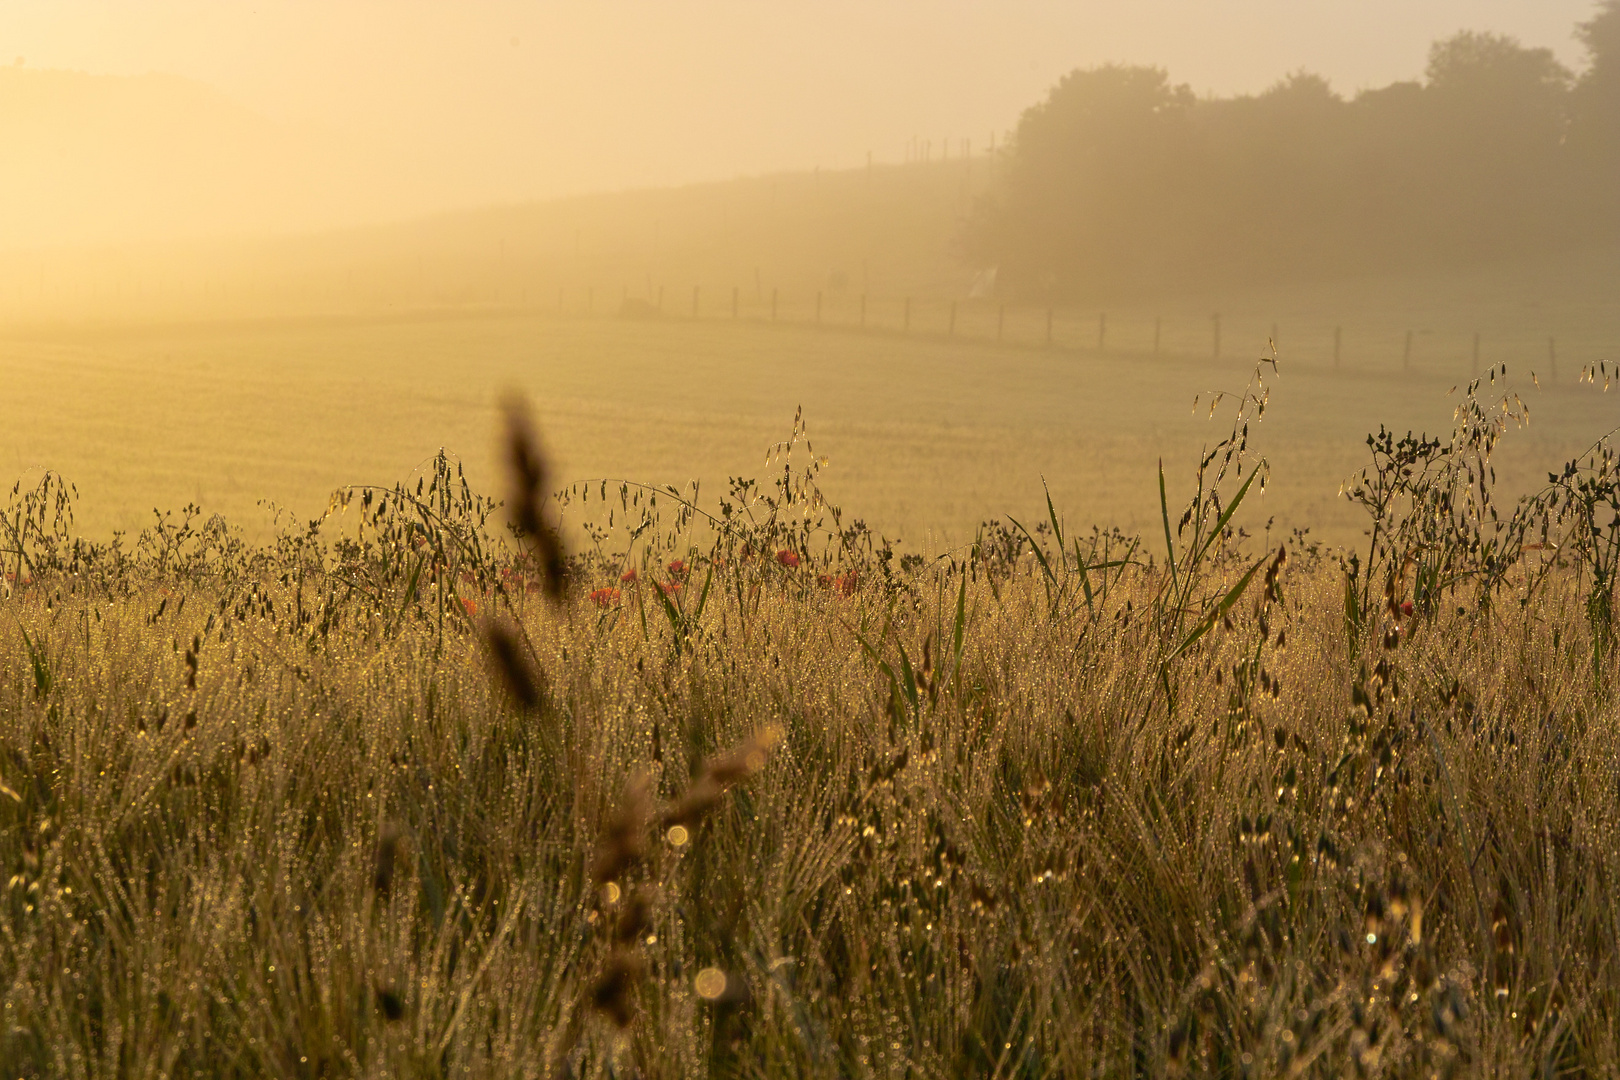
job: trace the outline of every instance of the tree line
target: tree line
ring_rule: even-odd
[[[979,264],[998,266],[1000,287],[1017,296],[1069,299],[1413,269],[1447,268],[1620,241],[1620,0],[1603,0],[1592,18],[1576,28],[1589,60],[1578,77],[1551,53],[1494,33],[1462,32],[1432,45],[1424,78],[1341,98],[1321,76],[1297,72],[1259,95],[1201,99],[1158,68],[1114,65],[1072,72],[1023,115],[1007,152],[1002,182],[975,209],[964,226],[964,251]]]

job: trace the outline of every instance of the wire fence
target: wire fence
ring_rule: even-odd
[[[841,289],[793,290],[756,283],[745,285],[563,285],[512,281],[472,283],[460,291],[406,291],[362,274],[345,277],[342,288],[321,280],[278,291],[266,281],[255,287],[205,278],[106,283],[68,277],[48,280],[41,277],[0,292],[0,331],[101,321],[210,322],[242,319],[267,323],[313,317],[399,320],[524,315],[720,322],[911,338],[1015,349],[1038,349],[1132,360],[1237,360],[1275,354],[1289,362],[1353,374],[1412,375],[1463,381],[1502,363],[1533,372],[1543,384],[1573,383],[1584,366],[1620,357],[1620,313],[1586,304],[1582,315],[1551,326],[1534,305],[1486,304],[1470,307],[1412,304],[1406,312],[1388,311],[1373,303],[1348,303],[1341,315],[1323,311],[1189,310],[1184,304],[1157,310],[1136,306],[1105,310],[1070,304],[1047,305],[988,297],[948,299],[937,294],[905,296]]]
[[[1620,355],[1620,327],[1578,327],[1552,331],[1528,323],[1481,330],[1384,320],[1329,321],[1319,318],[1269,321],[1251,314],[1151,315],[1138,311],[1113,312],[982,298],[959,300],[836,292],[791,295],[781,289],[694,287],[677,295],[664,287],[637,292],[624,288],[610,292],[590,286],[558,289],[554,311],[561,315],[747,323],[948,341],[1022,349],[1043,349],[1135,359],[1222,360],[1278,355],[1292,362],[1353,372],[1404,373],[1461,379],[1477,376],[1502,363],[1528,368],[1543,382],[1573,381],[1584,366]]]

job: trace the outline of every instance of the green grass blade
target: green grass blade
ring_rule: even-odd
[[[674,604],[663,589],[654,581],[652,587],[659,600],[676,637],[676,647],[678,652],[680,646],[680,642],[686,635],[686,622],[682,613]]]
[[[1266,561],[1267,557],[1262,557],[1253,565],[1177,648],[1173,651],[1168,659],[1173,660],[1186,652],[1209,631],[1220,617],[1226,614],[1244,593],[1255,574]]]
[[[399,626],[416,595],[422,570],[425,562],[425,556],[418,555],[407,585],[406,592],[390,629],[390,633]]]
[[[892,689],[898,689],[898,679],[891,665],[882,659],[880,654],[867,640],[861,632],[846,622],[845,627],[854,637],[868,657],[872,659],[882,673],[888,680]]]
[[[1205,539],[1197,557],[1202,560],[1203,555],[1216,540],[1244,499],[1251,486],[1265,464],[1263,459],[1256,468],[1251,471],[1248,478],[1217,520],[1214,527]]]
[[[1048,580],[1053,585],[1057,584],[1056,578],[1042,549],[1029,531],[1016,519],[1009,515],[1008,519],[1018,528],[1029,541],[1034,553]]]
[[[1167,552],[1167,562],[1170,569],[1173,589],[1179,591],[1179,587],[1174,546],[1168,514],[1166,486],[1161,457],[1159,461],[1158,475],[1162,522]]]
[[[714,574],[714,567],[711,560],[705,582],[694,611],[689,620],[695,624],[701,617],[709,596]]]
[[[962,573],[954,621],[953,634],[953,654],[955,658],[955,665],[959,667],[964,644],[964,636],[966,620],[965,615],[965,604],[966,588],[968,576],[965,567]]]
[[[1054,505],[1044,476],[1042,482],[1049,514],[1049,518],[1053,528],[1057,548],[1061,555],[1063,545],[1063,534],[1056,514]]]
[[[903,646],[898,640],[897,634],[896,645],[900,658],[904,690],[906,697],[915,713],[920,707],[920,697],[913,667]]]
[[[1077,537],[1073,543],[1078,572],[1080,577],[1082,588],[1089,612],[1095,616],[1095,605],[1093,589],[1089,580],[1089,568],[1082,554]]]

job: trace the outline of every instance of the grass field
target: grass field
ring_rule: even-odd
[[[50,499],[10,502],[6,524],[28,560],[0,606],[0,867],[1,1060],[19,1077],[1318,1076],[1603,1075],[1620,1059],[1615,884],[1620,878],[1620,653],[1614,629],[1620,487],[1611,455],[1564,485],[1574,501],[1544,507],[1550,548],[1533,528],[1496,550],[1475,454],[1495,429],[1487,408],[1449,473],[1385,467],[1398,497],[1354,576],[1306,543],[1263,548],[1227,533],[1223,512],[1255,498],[1253,451],[1168,471],[1203,478],[1201,498],[1170,502],[1160,538],[1122,547],[1052,522],[1033,536],[1001,529],[949,561],[894,560],[827,522],[812,500],[816,466],[796,447],[782,488],[754,494],[705,535],[670,501],[614,492],[569,512],[649,524],[628,551],[578,559],[553,605],[544,547],[517,549],[449,466],[427,487],[354,494],[348,512],[365,524],[334,544],[294,527],[267,546],[236,548],[216,533],[153,535],[118,549],[66,544]],[[547,514],[531,443],[517,434],[509,490],[516,520]],[[376,408],[356,392],[331,403],[335,419]],[[178,379],[181,411],[207,397]],[[1241,431],[1229,402],[1216,435]]]
[[[566,481],[606,475],[680,484],[699,477],[717,494],[727,476],[756,474],[764,447],[780,438],[802,404],[821,452],[832,459],[827,492],[880,530],[922,551],[967,543],[979,521],[1006,513],[1030,517],[1042,508],[1041,477],[1073,520],[1144,531],[1157,519],[1154,461],[1165,458],[1173,485],[1189,481],[1183,468],[1215,430],[1193,395],[1241,390],[1271,331],[1233,319],[1219,361],[1181,351],[1155,357],[1128,346],[1133,324],[1119,319],[1110,351],[1005,347],[923,334],[873,333],[756,322],[461,316],[39,331],[0,339],[0,374],[8,388],[7,424],[0,436],[0,475],[15,476],[32,467],[56,468],[80,486],[87,533],[139,529],[153,510],[195,502],[263,538],[270,519],[257,500],[269,498],[305,520],[319,514],[338,485],[400,478],[444,446],[461,455],[477,483],[489,485],[493,405],[505,385],[530,393]],[[1419,357],[1408,372],[1397,358],[1349,357],[1341,367],[1283,336],[1272,406],[1253,436],[1275,471],[1247,526],[1310,527],[1318,538],[1346,544],[1365,526],[1338,494],[1340,480],[1365,463],[1364,436],[1382,424],[1440,432],[1449,428],[1453,387],[1470,375],[1470,359]],[[1485,363],[1505,361],[1534,412],[1531,427],[1506,439],[1498,462],[1507,488],[1528,486],[1615,425],[1614,401],[1575,379],[1579,364],[1606,354],[1569,345],[1557,384],[1533,385],[1527,371],[1541,363],[1530,346],[1487,354]]]

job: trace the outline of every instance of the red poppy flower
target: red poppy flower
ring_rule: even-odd
[[[787,549],[781,549],[776,554],[776,560],[783,566],[789,568],[797,568],[800,564],[800,559],[795,553]]]
[[[1401,603],[1400,608],[1401,615],[1409,617],[1414,613],[1414,603],[1409,600]]]
[[[677,580],[684,580],[689,572],[687,565],[683,560],[677,559],[670,562],[667,567],[668,571],[673,578]]]
[[[668,582],[661,582],[657,583],[658,589],[666,596],[673,594],[681,589],[681,583],[673,581]]]
[[[476,615],[478,609],[476,600],[472,598],[460,598],[460,602],[466,614],[471,617]]]
[[[621,575],[621,583],[631,583],[637,581],[637,569],[631,568]]]
[[[619,601],[620,592],[617,588],[604,587],[594,590],[590,595],[590,599],[599,607],[604,608],[612,606]]]

